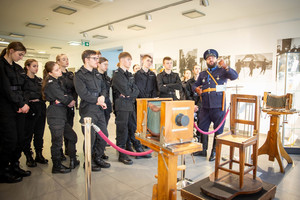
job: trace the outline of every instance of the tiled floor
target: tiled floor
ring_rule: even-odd
[[[81,162],[80,167],[67,174],[51,174],[52,163],[45,165],[38,164],[37,168],[30,168],[33,174],[29,177],[24,178],[22,182],[15,184],[0,184],[0,200],[47,200],[68,200],[85,199],[85,187],[84,170],[82,166],[84,158],[83,157],[82,144],[83,138],[78,120],[78,116],[76,113],[74,130],[78,133],[77,153]],[[150,159],[133,159],[134,164],[129,167],[117,161],[117,155],[115,150],[109,147],[106,152],[109,157],[109,161],[111,164],[111,168],[102,170],[101,172],[92,172],[92,199],[107,200],[138,200],[151,199],[152,191],[152,187],[156,180],[154,176],[157,172],[157,156]],[[288,165],[284,160],[285,174],[280,173],[277,162],[268,161],[268,157],[264,155],[260,155],[258,164],[259,168],[258,175],[262,180],[277,185],[276,199],[300,200],[300,194],[298,193],[300,182],[300,155],[291,155],[294,165]],[[186,158],[187,169],[186,177],[196,181],[204,178],[214,171],[214,162],[210,162],[206,159],[201,157],[195,157],[195,165],[189,155]],[[50,160],[50,133],[47,126],[45,133],[44,155]],[[114,141],[115,135],[115,130],[114,117],[112,116],[109,126],[110,139]],[[21,164],[23,168],[27,169],[24,156],[21,159]],[[261,145],[265,137],[261,137]],[[177,199],[181,199],[179,191]],[[68,161],[64,163],[68,166]],[[226,154],[226,148],[223,153]]]

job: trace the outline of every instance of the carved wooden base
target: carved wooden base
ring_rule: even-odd
[[[206,194],[204,194],[201,188],[208,187],[209,183],[210,184],[216,187],[210,187],[215,190],[210,192],[219,197],[222,193],[228,193],[228,191],[234,191],[234,189],[223,186],[214,182],[211,182],[209,177],[206,178],[201,180],[191,185],[186,187],[181,190],[181,195],[183,200],[212,200],[217,198],[209,196]],[[262,186],[262,189],[255,193],[249,194],[241,194],[232,198],[234,200],[270,200],[274,198],[275,198],[276,189],[276,185],[264,182],[261,182]],[[226,199],[226,196],[225,198],[222,199]]]

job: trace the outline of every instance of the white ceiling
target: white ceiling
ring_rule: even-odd
[[[152,17],[152,22],[146,22],[145,15],[114,24],[114,31],[109,31],[107,27],[87,32],[88,36],[84,38],[80,32],[120,19],[176,2],[181,0],[103,0],[97,7],[88,7],[79,5],[73,2],[75,0],[0,0],[0,38],[8,38],[9,33],[17,33],[26,35],[22,40],[26,47],[35,49],[37,52],[43,50],[50,54],[58,50],[51,50],[50,47],[55,46],[62,47],[63,52],[70,51],[75,48],[83,48],[81,47],[72,47],[67,44],[68,41],[81,41],[81,39],[88,39],[92,48],[96,45],[141,37],[145,36],[156,35],[161,33],[189,28],[197,26],[216,25],[223,23],[262,16],[269,16],[266,14],[272,14],[290,11],[297,14],[286,16],[280,16],[280,20],[294,20],[300,17],[300,0],[209,0],[210,4],[208,7],[200,6],[199,0],[193,0],[189,2],[162,10],[151,13]],[[205,17],[194,19],[185,18],[181,13],[192,9],[196,9],[206,14]],[[78,11],[71,15],[64,15],[51,11],[59,5],[70,7]],[[127,25],[138,24],[146,27],[146,30],[136,31],[127,29]],[[46,25],[44,29],[34,29],[24,26],[29,22]],[[97,34],[109,37],[102,40],[92,38],[92,36]]]

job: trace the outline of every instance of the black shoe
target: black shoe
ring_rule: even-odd
[[[193,156],[199,156],[206,157],[207,155],[207,150],[203,149],[205,150],[195,152],[194,151]]]
[[[214,161],[215,159],[216,154],[215,150],[212,150],[211,154],[209,158],[209,161]]]
[[[145,158],[151,158],[152,157],[151,154],[146,154],[148,155],[140,156],[136,156],[136,159]],[[144,152],[144,149],[141,147],[137,147],[139,148],[135,148],[136,152]]]
[[[28,170],[26,171],[20,168],[19,163],[20,162],[16,162],[14,163],[13,163],[11,167],[12,171],[12,173],[14,173],[18,176],[26,177],[31,175],[31,171]]]
[[[2,171],[4,172],[0,172],[0,183],[14,183],[21,182],[23,178],[22,176],[18,176],[18,175],[12,172],[11,171],[9,168],[7,168]]]
[[[102,159],[106,160],[110,159],[108,158],[110,157],[105,154],[104,153],[101,157]]]
[[[47,164],[48,162],[48,160],[44,158],[43,154],[42,156],[42,151],[37,151],[36,154],[35,162],[42,164]]]
[[[133,163],[133,161],[125,154],[121,154],[123,155],[119,155],[119,157],[118,161],[124,163],[126,165],[132,165]]]
[[[68,168],[73,169],[75,169],[78,165],[79,167],[80,161],[75,158],[70,158],[70,167]]]
[[[105,162],[102,158],[98,157],[98,158],[94,160],[95,164],[102,168],[109,168],[111,166],[110,163]]]
[[[65,166],[60,163],[56,163],[58,164],[53,164],[52,173],[61,173],[63,174],[71,172],[71,169]]]
[[[32,152],[27,152],[26,154],[25,152],[26,160],[26,165],[29,167],[36,167],[37,165],[37,164],[34,160],[32,156]]]
[[[101,167],[97,165],[94,163],[93,162],[91,167],[92,171],[96,172],[101,171]],[[85,170],[85,164],[84,162],[83,167]]]

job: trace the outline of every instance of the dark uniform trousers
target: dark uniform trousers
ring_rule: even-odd
[[[209,130],[209,127],[211,123],[212,121],[214,125],[213,128],[215,129],[219,126],[223,119],[225,115],[225,111],[224,110],[223,112],[221,108],[208,108],[210,109],[205,108],[201,108],[198,116],[199,122],[198,121],[198,126],[202,128],[200,129],[206,132]],[[204,134],[201,134],[201,142],[203,145],[203,149],[207,150],[208,144],[208,135]],[[215,132],[214,137],[214,138],[218,135],[222,133],[223,133],[223,131],[225,123],[223,123],[223,124],[217,132]],[[215,139],[213,142],[213,149],[215,149]]]
[[[112,111],[112,104],[110,100],[106,97],[105,102],[107,106],[107,109],[104,110],[105,119],[106,123],[106,126],[108,126],[109,118],[110,120],[110,115]]]
[[[124,149],[126,148],[125,144],[129,141],[131,141],[132,142],[134,147],[137,148],[141,147],[140,146],[140,142],[135,138],[135,133],[137,125],[136,124],[136,115],[135,111],[117,111],[116,114],[116,119],[115,121],[117,129],[117,136],[116,140],[117,142],[117,146],[118,146]],[[129,138],[130,140],[127,139]]]
[[[67,123],[67,118],[65,117],[60,117],[62,116],[66,116],[67,112],[67,110],[66,106],[58,105],[51,105],[48,107],[47,114],[47,121],[49,125],[49,128],[51,132],[51,138],[52,144],[51,149],[52,161],[56,161],[60,160],[61,154],[61,149],[63,141],[63,137],[64,137],[69,140],[68,141],[68,153],[71,158],[75,158],[76,156],[76,150],[77,136],[70,125],[70,124]]]
[[[19,114],[3,116],[1,120],[1,136],[0,155],[1,167],[5,167],[10,163],[14,163],[18,162],[22,152],[24,145],[24,134],[25,118],[25,114],[21,113],[17,113]]]
[[[26,115],[25,124],[25,138],[24,153],[30,153],[31,149],[31,143],[34,133],[34,138],[33,142],[35,149],[36,152],[41,152],[43,148],[43,139],[45,126],[46,118],[46,107],[45,103],[40,101],[40,102],[29,102],[30,110]]]
[[[91,131],[91,149],[92,155],[94,155],[96,157],[101,157],[104,153],[106,143],[104,139],[92,128]],[[107,136],[108,136],[108,130],[107,132],[106,122],[104,117],[104,113],[103,109],[99,106],[99,109],[97,113],[92,112],[86,116],[82,117],[82,119],[86,117],[91,117],[92,119],[92,123],[93,123],[98,126],[103,133]],[[82,127],[82,131],[85,136],[85,129],[83,125]],[[83,146],[83,150],[85,150],[85,142],[84,140]]]

